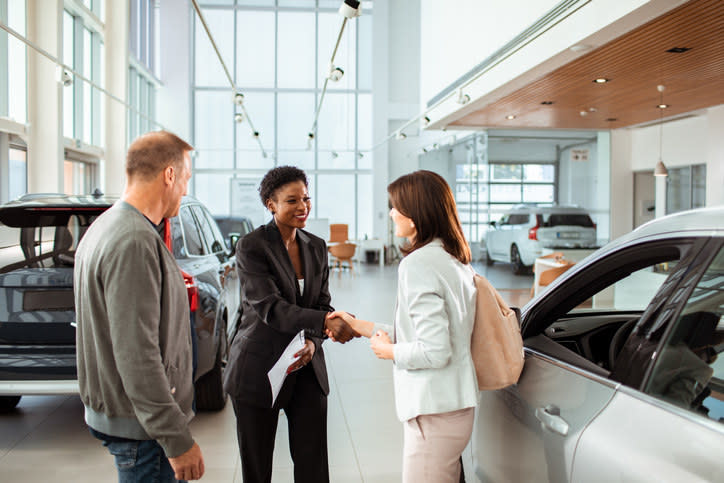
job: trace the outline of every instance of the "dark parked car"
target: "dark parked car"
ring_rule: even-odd
[[[525,366],[518,384],[498,391],[482,391],[470,445],[464,455],[466,481],[470,482],[719,481],[724,473],[724,463],[720,451],[724,446],[724,355],[724,309],[724,206],[682,213],[655,220],[605,246],[571,268],[523,308],[521,324],[525,347]]]
[[[9,410],[16,406],[22,395],[71,394],[78,392],[75,351],[75,319],[73,289],[73,255],[78,242],[94,219],[113,204],[116,199],[88,196],[29,195],[0,206],[0,240],[15,239],[13,245],[0,247],[0,410]],[[227,400],[222,385],[222,373],[227,353],[226,322],[237,313],[240,297],[238,279],[233,265],[234,259],[218,227],[207,209],[193,197],[184,197],[178,216],[164,221],[160,227],[160,233],[175,256],[187,286],[194,335],[196,404],[198,409],[221,409]]]
[[[241,216],[214,216],[215,219],[226,241],[230,243],[232,239],[237,239],[242,237],[254,229],[252,222],[249,218]],[[231,248],[230,244],[227,248]]]

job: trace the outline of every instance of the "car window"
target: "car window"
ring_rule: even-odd
[[[194,205],[192,208],[200,227],[210,253],[214,253],[215,254],[224,251],[224,242],[223,237],[212,217],[206,211],[201,205]]]
[[[594,226],[593,222],[587,214],[543,214],[542,227],[569,226],[577,226],[591,228]]]
[[[520,225],[527,224],[529,220],[530,215],[526,214],[511,214],[508,220],[509,225]]]
[[[572,312],[579,312],[589,310],[599,310],[606,309],[620,311],[643,311],[649,304],[661,286],[666,280],[678,260],[672,258],[663,262],[657,262],[635,271],[600,290],[577,306]]]
[[[646,388],[647,393],[671,403],[719,422],[724,422],[724,339],[724,248],[722,248],[707,269],[691,293],[680,315],[667,335],[654,366]]]
[[[204,246],[199,234],[199,231],[189,206],[182,206],[179,216],[182,228],[185,244],[187,255],[204,255]]]

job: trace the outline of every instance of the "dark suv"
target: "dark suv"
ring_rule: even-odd
[[[104,197],[33,194],[0,206],[0,411],[14,409],[22,395],[71,394],[78,392],[75,350],[75,314],[73,290],[73,265],[75,249],[90,223],[117,200]],[[226,396],[222,387],[222,373],[228,347],[226,333],[227,321],[236,314],[240,299],[238,279],[233,265],[234,259],[213,217],[199,201],[191,197],[184,197],[178,216],[164,221],[159,228],[160,234],[174,254],[187,286],[194,339],[196,405],[198,409],[217,410],[225,406]]]

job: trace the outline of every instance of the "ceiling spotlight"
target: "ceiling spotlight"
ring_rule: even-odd
[[[313,132],[309,132],[308,135],[308,139],[310,140],[314,139],[315,136]]]
[[[663,104],[658,104],[656,107],[660,109],[665,109],[671,106],[667,104],[665,104],[661,103]]]
[[[508,120],[512,120],[516,118],[516,116],[511,114],[511,115],[506,116],[507,121]]]
[[[61,76],[61,81],[63,85],[63,86],[67,87],[71,86],[73,82],[73,78],[71,74],[67,70],[63,70]]]
[[[550,105],[554,104],[554,101],[542,101],[541,104],[544,105]]]
[[[580,116],[583,117],[587,116],[588,114],[588,112],[584,110],[583,110],[579,112]]]
[[[235,122],[239,123],[243,122],[244,118],[244,116],[243,114],[239,112],[234,114],[234,118]]]
[[[361,2],[356,0],[344,0],[338,11],[338,13],[348,19],[350,19],[361,16],[362,11]]]
[[[335,159],[339,157],[339,155],[336,151],[332,151],[331,154],[332,158]]]
[[[244,101],[244,96],[242,93],[238,92],[234,94],[234,102],[235,104],[240,106],[243,105]]]
[[[259,131],[255,131],[252,133],[252,137],[255,138],[259,138]]]
[[[306,148],[307,151],[311,150],[313,141],[315,136],[313,132],[309,132],[308,134],[308,138]]]
[[[592,113],[597,112],[597,108],[593,107],[589,107],[588,111]]]
[[[676,47],[666,50],[666,52],[673,53],[683,53],[688,51],[692,49],[685,47]]]
[[[364,156],[362,152],[358,152],[358,158],[361,159],[364,157]]]
[[[428,126],[430,124],[431,120],[428,116],[424,116],[422,119],[423,126]]]
[[[470,100],[470,96],[467,94],[463,93],[463,91],[461,87],[459,90],[458,88],[458,95],[456,100],[457,102],[458,103],[462,105],[467,104]]]
[[[339,67],[335,67],[334,65],[330,63],[329,68],[328,76],[327,76],[330,80],[334,82],[338,82],[343,77],[344,73],[343,69]]]
[[[611,81],[611,79],[605,78],[597,78],[593,80],[594,83],[603,84]]]
[[[395,133],[395,138],[398,140],[403,140],[407,138],[407,135],[404,133],[400,131],[397,131],[396,135]]]

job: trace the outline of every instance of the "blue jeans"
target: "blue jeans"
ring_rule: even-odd
[[[118,473],[118,483],[168,483],[185,482],[175,479],[173,470],[163,450],[155,440],[135,440],[106,435],[93,429],[89,428],[92,435],[101,441],[114,457]]]

